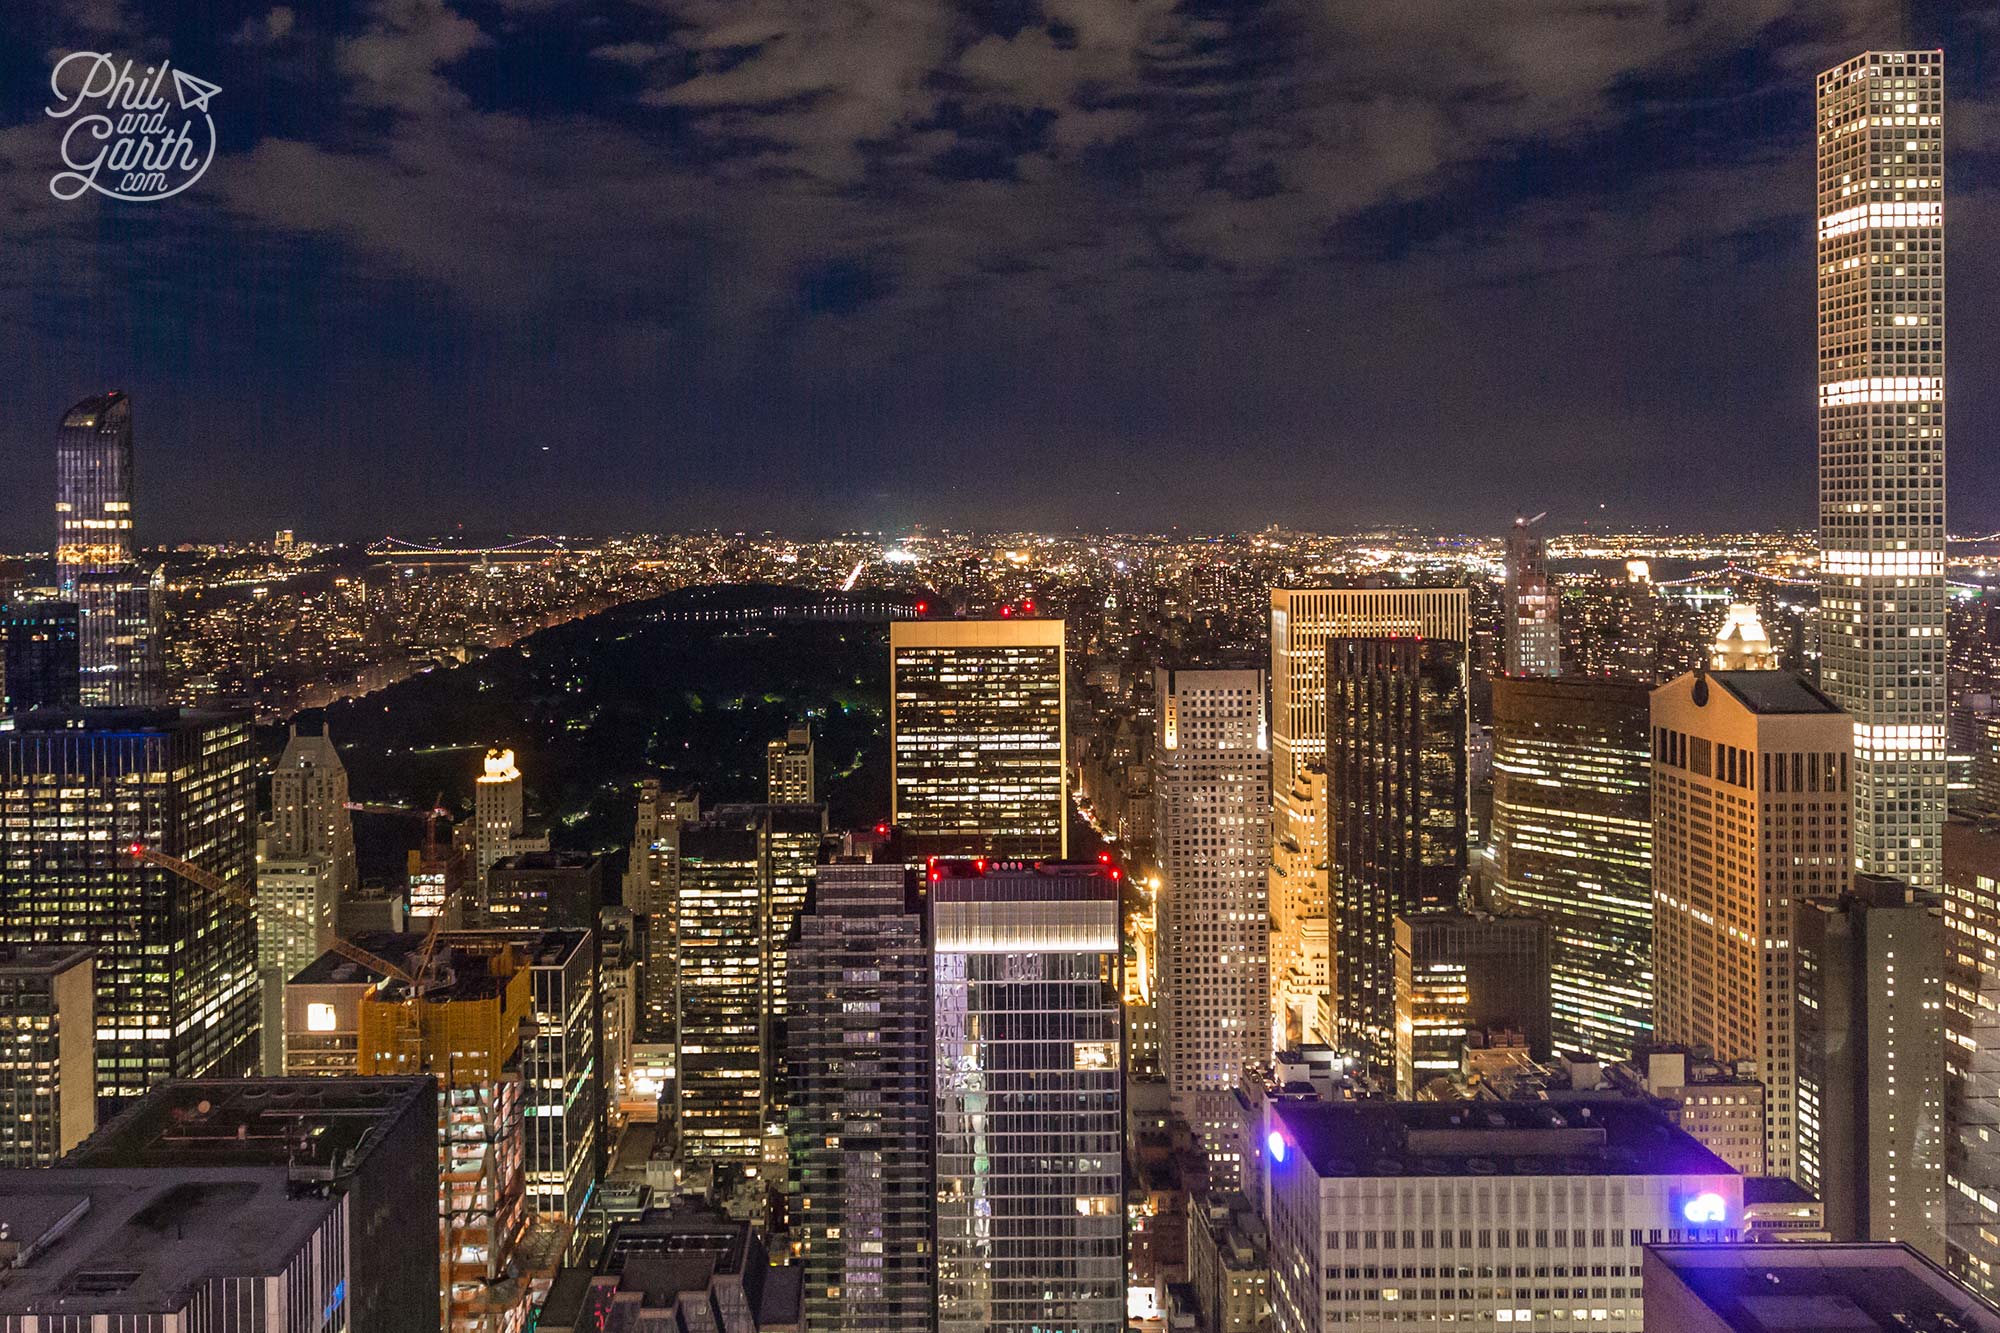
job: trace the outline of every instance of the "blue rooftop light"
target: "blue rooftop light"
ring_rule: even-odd
[[[1282,1163],[1287,1156],[1288,1146],[1284,1137],[1280,1131],[1273,1129],[1267,1134],[1266,1145],[1271,1158],[1274,1162]]]
[[[1686,1201],[1682,1208],[1684,1218],[1690,1223],[1697,1225],[1718,1225],[1726,1221],[1727,1205],[1722,1196],[1713,1192],[1704,1192]]]

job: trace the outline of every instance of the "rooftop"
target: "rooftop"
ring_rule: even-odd
[[[141,1171],[137,1169],[0,1170],[0,1219],[9,1245],[20,1247],[0,1287],[0,1314],[128,1314],[178,1312],[188,1304],[193,1290],[213,1277],[278,1275],[338,1206],[333,1198],[296,1194],[285,1169],[268,1167],[203,1168]]]
[[[1560,1105],[1537,1102],[1274,1102],[1272,1108],[1285,1139],[1300,1150],[1320,1177],[1390,1177],[1404,1175],[1736,1175],[1729,1165],[1650,1107],[1609,1099]]]
[[[1978,1300],[1917,1252],[1901,1244],[1839,1244],[1796,1242],[1773,1245],[1649,1245],[1645,1258],[1645,1284],[1650,1307],[1661,1266],[1713,1315],[1720,1328],[1756,1333],[2000,1333],[2000,1311]]]
[[[75,944],[46,944],[16,944],[0,945],[0,974],[55,976],[90,959],[92,950]]]
[[[1728,691],[1752,712],[1765,715],[1841,713],[1843,709],[1801,676],[1786,670],[1707,671],[1707,678]]]
[[[1817,1197],[1789,1177],[1753,1176],[1744,1178],[1743,1193],[1745,1206],[1761,1205],[1810,1204],[1818,1202]]]
[[[297,1165],[308,1173],[359,1163],[402,1116],[414,1114],[427,1126],[435,1121],[434,1080],[422,1077],[268,1078],[169,1081],[158,1085],[78,1145],[63,1164],[79,1168],[199,1168]]]

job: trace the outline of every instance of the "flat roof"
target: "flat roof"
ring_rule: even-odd
[[[1776,1244],[1663,1245],[1645,1247],[1649,1304],[1656,1266],[1666,1268],[1726,1328],[1751,1333],[1907,1333],[1932,1329],[1939,1333],[2000,1333],[2000,1311],[1976,1298],[1925,1257],[1906,1245],[1791,1242]]]
[[[1844,712],[1840,706],[1798,674],[1784,670],[1708,671],[1709,679],[1727,690],[1753,712],[1760,714],[1819,714]]]
[[[1733,1168],[1654,1109],[1635,1102],[1610,1100],[1585,1103],[1497,1102],[1273,1102],[1272,1107],[1286,1139],[1297,1147],[1320,1177],[1551,1175],[1737,1175]]]
[[[339,1204],[333,1198],[294,1194],[284,1167],[202,1168],[196,1169],[0,1169],[0,1221],[26,1257],[0,1284],[0,1313],[57,1315],[166,1313],[184,1309],[196,1287],[215,1277],[267,1277],[281,1273]]]
[[[333,1169],[350,1158],[363,1162],[392,1124],[413,1113],[428,1127],[435,1118],[433,1080],[427,1076],[324,1077],[176,1080],[162,1082],[93,1133],[64,1160],[64,1168],[156,1168],[231,1166],[287,1166],[295,1161]]]
[[[1789,1177],[1754,1176],[1744,1178],[1743,1193],[1745,1205],[1788,1204],[1810,1204],[1819,1202],[1817,1196]]]
[[[32,974],[52,977],[89,960],[93,951],[86,946],[58,943],[0,945],[0,974]]]

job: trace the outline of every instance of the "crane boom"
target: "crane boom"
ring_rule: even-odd
[[[199,865],[135,842],[129,850],[135,859],[164,869],[188,882],[222,895],[231,901],[254,912],[259,906],[252,892],[229,882]],[[414,993],[418,988],[417,979],[408,970],[335,935],[329,947],[346,958],[406,984]],[[284,909],[275,909],[317,932],[319,925]]]

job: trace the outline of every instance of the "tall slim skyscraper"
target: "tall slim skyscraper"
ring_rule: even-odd
[[[1634,682],[1595,678],[1508,677],[1493,680],[1493,832],[1495,905],[1506,911],[1541,917],[1550,924],[1552,1036],[1555,1049],[1609,1061],[1626,1060],[1651,1038],[1653,1017],[1650,756],[1647,686]]]
[[[979,621],[896,621],[891,624],[891,750],[894,821],[904,829],[905,846],[915,856],[987,856],[1028,859],[1063,857],[1067,849],[1066,691],[1064,621],[1021,618]]]
[[[787,976],[790,1166],[804,1277],[805,1323],[817,1333],[924,1333],[932,1327],[936,1269],[931,1216],[932,1090],[931,959],[911,872],[901,865],[842,863],[820,867],[812,909],[802,917]]]
[[[790,727],[785,738],[773,740],[767,745],[767,801],[772,804],[795,804],[810,805],[815,803],[815,785],[813,733],[809,724],[801,723]]]
[[[2000,828],[1953,819],[1946,824],[1944,1019],[1948,1117],[1953,1135],[1946,1157],[1947,1185],[1946,1265],[1954,1276],[1990,1300],[2000,1293]]]
[[[1555,676],[1560,674],[1559,602],[1549,576],[1545,538],[1539,527],[1543,514],[1531,518],[1517,518],[1508,534],[1503,589],[1505,674],[1512,676]]]
[[[1175,1114],[1199,1135],[1214,1178],[1233,1186],[1238,1170],[1239,1116],[1233,1094],[1248,1068],[1264,1066],[1270,1055],[1267,874],[1269,856],[1270,762],[1264,674],[1257,670],[1162,670],[1155,672],[1156,743],[1152,755],[1157,857],[1162,881],[1158,902],[1160,999],[1164,1063]]]
[[[89,945],[96,957],[98,1097],[133,1098],[164,1078],[248,1074],[257,1062],[258,1003],[255,926],[250,908],[130,854],[135,843],[190,863],[230,884],[248,887],[254,872],[255,760],[248,717],[161,709],[31,713],[0,733],[0,934],[15,942]]]
[[[1469,595],[1466,589],[1361,588],[1271,589],[1271,731],[1273,804],[1269,896],[1274,925],[1269,957],[1273,982],[1274,1040],[1334,1043],[1332,948],[1325,851],[1330,830],[1326,810],[1327,697],[1326,648],[1329,639],[1403,635],[1470,643]],[[1317,1001],[1303,992],[1313,983],[1324,987]]]
[[[1821,685],[1851,716],[1854,733],[1854,852],[1858,869],[1941,890],[1946,787],[1945,399],[1943,173],[1943,55],[1938,51],[1864,52],[1819,76],[1817,110]]]
[[[1705,1047],[1721,1062],[1754,1061],[1766,1091],[1767,1171],[1788,1178],[1796,1171],[1793,922],[1806,902],[1844,893],[1851,873],[1851,722],[1835,703],[1793,672],[1688,672],[1652,694],[1655,1036],[1658,1042]]]
[[[654,1045],[674,1042],[678,970],[678,930],[676,894],[680,831],[699,817],[699,800],[691,794],[664,791],[657,779],[643,782],[638,801],[634,835],[624,886],[624,905],[632,911],[640,936],[642,962],[635,1018],[635,1042]]]
[[[1469,719],[1467,645],[1463,639],[1400,637],[1341,638],[1327,643],[1328,890],[1331,915],[1337,1046],[1379,1079],[1393,1079],[1395,1070],[1394,923],[1397,917],[1459,907],[1469,854]]]
[[[1117,870],[1096,864],[940,862],[930,872],[935,1044],[938,1328],[941,1333],[1122,1333],[1126,1320],[1119,880]]]
[[[1912,890],[1897,880],[1860,874],[1848,896],[1800,905],[1796,918],[1798,1122],[1797,1178],[1824,1204],[1826,1226],[1836,1241],[1904,1241],[1941,1264],[1945,1259],[1945,1161],[1947,1140],[1943,1022],[1943,919],[1938,895]]]
[[[512,749],[489,749],[483,759],[482,770],[475,783],[475,806],[473,838],[474,893],[483,901],[490,869],[501,859],[524,852],[549,850],[547,836],[528,838],[525,833],[523,780]]]
[[[57,440],[57,574],[60,597],[79,607],[80,701],[86,706],[141,706],[153,703],[158,662],[152,620],[150,579],[133,563],[133,441],[130,397],[116,390],[80,401],[63,416]]]

